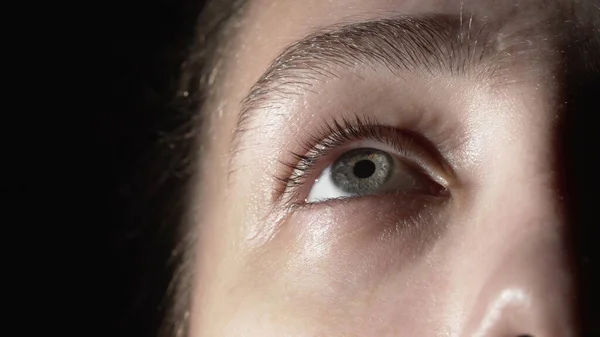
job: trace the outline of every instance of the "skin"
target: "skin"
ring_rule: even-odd
[[[561,49],[577,32],[566,33],[565,12],[582,21],[600,15],[599,1],[553,1],[353,0],[335,1],[253,0],[248,3],[226,48],[210,103],[197,191],[194,197],[194,220],[198,227],[194,288],[189,321],[191,336],[578,336],[576,304],[577,300],[567,233],[570,222],[560,185],[561,164],[555,142],[562,117]],[[315,79],[311,91],[295,88],[293,98],[263,108],[246,124],[243,136],[235,136],[241,102],[271,63],[288,45],[326,27],[363,21],[429,13],[434,11],[444,14],[466,14],[488,21],[494,41],[501,47],[505,36],[515,36],[519,43],[507,53],[506,69],[497,77],[453,76],[446,74],[396,76],[380,67],[330,68],[337,76]],[[445,162],[429,165],[433,175],[442,180],[450,196],[439,197],[374,195],[295,208],[286,207],[277,197],[275,176],[285,175],[284,162],[292,160],[290,151],[298,151],[298,143],[334,117],[375,117],[383,124],[417,133],[430,140]],[[320,169],[337,159],[331,154]],[[306,192],[317,176],[304,182]],[[593,25],[580,25],[578,29],[598,29]]]

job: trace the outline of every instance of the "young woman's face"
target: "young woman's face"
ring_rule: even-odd
[[[575,225],[565,197],[565,159],[569,154],[562,150],[565,122],[572,116],[598,113],[600,105],[591,99],[600,71],[600,1],[531,0],[251,0],[209,81],[214,80],[214,95],[210,101],[194,214],[198,232],[192,311],[189,316],[192,336],[512,336],[558,337],[577,336],[576,288],[571,266],[575,260],[568,243]]]

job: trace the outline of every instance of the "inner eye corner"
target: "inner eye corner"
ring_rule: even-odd
[[[440,166],[444,171],[446,177],[443,177],[444,180],[449,183],[449,178],[455,176],[454,169],[447,157],[443,155],[442,151],[436,146],[434,141],[427,137],[422,133],[411,130],[402,130],[401,132],[412,139],[418,143],[420,147],[434,159]]]

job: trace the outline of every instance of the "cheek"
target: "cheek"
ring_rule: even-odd
[[[395,274],[379,279],[377,287],[362,287],[358,284],[354,285],[353,291],[331,296],[340,283],[332,280],[319,285],[305,278],[296,281],[287,287],[277,282],[258,290],[245,301],[230,303],[238,308],[225,327],[223,336],[249,336],[247,332],[256,333],[250,336],[280,336],[284,334],[292,336],[328,336],[333,332],[340,336],[375,336],[396,335],[400,336],[433,335],[445,329],[443,313],[445,304],[439,300],[447,297],[449,290],[439,273],[424,265],[400,275]],[[353,282],[349,277],[344,283]]]

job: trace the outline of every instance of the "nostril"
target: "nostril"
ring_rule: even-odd
[[[528,335],[519,335],[516,337],[532,337],[534,336]]]

